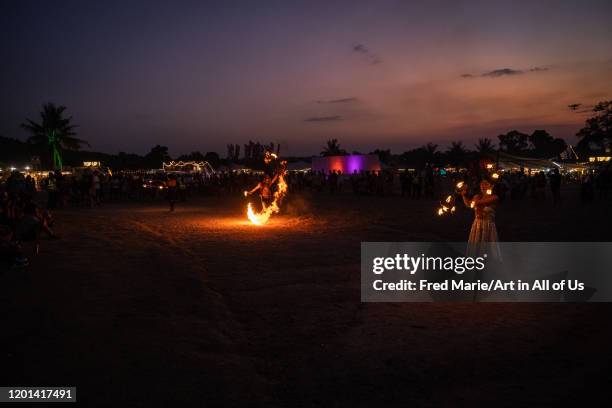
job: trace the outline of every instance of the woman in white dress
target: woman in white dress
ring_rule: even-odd
[[[475,217],[470,232],[468,243],[468,255],[473,256],[482,256],[486,253],[488,257],[501,261],[501,254],[495,221],[495,211],[499,200],[497,195],[493,194],[493,184],[484,178],[480,183],[480,193],[476,194],[470,199],[467,198],[467,190],[465,187],[461,192],[465,205],[475,210]]]

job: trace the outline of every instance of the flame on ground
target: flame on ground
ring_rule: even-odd
[[[277,185],[277,189],[274,194],[274,199],[272,203],[259,213],[255,212],[250,202],[248,203],[247,212],[247,216],[251,223],[258,225],[262,225],[266,224],[272,215],[272,214],[277,213],[280,211],[279,205],[281,200],[285,195],[288,189],[288,187],[284,179],[285,172],[284,171],[279,175]]]

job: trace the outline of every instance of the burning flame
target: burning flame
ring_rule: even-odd
[[[262,225],[266,224],[272,215],[272,214],[280,212],[279,204],[281,199],[284,197],[288,190],[288,187],[284,179],[285,171],[284,169],[279,176],[277,184],[277,188],[274,194],[274,199],[272,203],[268,206],[264,208],[261,212],[257,213],[253,208],[251,202],[248,203],[247,212],[247,216],[251,223],[258,225]]]

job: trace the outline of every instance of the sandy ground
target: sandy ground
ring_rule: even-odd
[[[279,406],[478,406],[557,405],[608,394],[611,377],[612,306],[608,304],[556,304],[430,303],[366,304],[359,302],[360,241],[455,241],[467,238],[471,215],[467,210],[444,220],[434,216],[435,202],[400,198],[305,196],[292,197],[284,212],[265,227],[252,226],[245,220],[243,200],[226,198],[195,198],[170,215],[163,203],[107,204],[95,209],[72,209],[57,211],[58,241],[43,241],[41,252],[27,269],[0,273],[0,385],[77,385],[79,402],[88,406]],[[612,229],[609,202],[582,208],[573,191],[559,208],[529,201],[505,204],[498,213],[498,228],[502,241],[609,241]]]

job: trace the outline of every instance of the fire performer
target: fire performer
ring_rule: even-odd
[[[259,191],[259,195],[262,205],[262,210],[265,211],[272,203],[274,199],[272,189],[273,189],[273,185],[278,177],[278,175],[275,175],[274,178],[270,178],[270,176],[266,174],[263,178],[251,191],[245,192],[245,197]]]
[[[275,153],[266,152],[264,159],[265,167],[263,179],[251,190],[244,192],[245,198],[258,191],[262,204],[262,210],[258,213],[254,211],[250,203],[248,203],[247,210],[247,216],[252,223],[258,225],[266,224],[272,214],[280,211],[280,204],[287,191],[287,184],[284,179],[286,171],[286,161],[280,161]]]
[[[480,194],[476,194],[470,199],[467,198],[468,190],[466,185],[462,186],[461,193],[464,204],[475,211],[475,217],[470,232],[468,240],[468,253],[475,255],[480,255],[487,253],[495,259],[501,260],[501,253],[498,242],[498,236],[495,221],[495,214],[498,201],[498,196],[493,193],[493,183],[484,178],[480,183]]]
[[[177,200],[177,181],[175,175],[169,175],[166,182],[166,186],[167,190],[166,197],[169,203],[169,212],[173,212],[175,208],[175,204]]]

